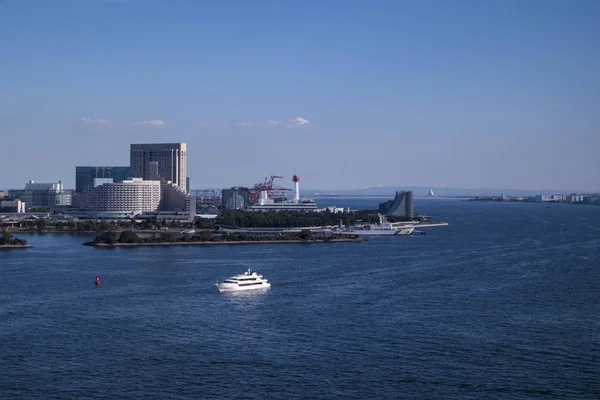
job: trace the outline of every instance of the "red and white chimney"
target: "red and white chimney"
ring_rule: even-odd
[[[300,178],[296,175],[293,176],[293,181],[295,186],[294,191],[294,202],[298,203],[300,201],[299,188],[299,182]]]

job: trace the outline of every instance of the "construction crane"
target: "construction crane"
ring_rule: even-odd
[[[272,190],[273,188],[273,184],[275,179],[284,179],[282,178],[284,177],[280,176],[271,175],[270,178],[266,178],[262,187],[265,188],[262,190]],[[281,188],[277,190],[289,190],[291,189],[286,189]]]
[[[275,199],[282,199],[287,196],[282,192],[287,191],[291,191],[291,189],[275,186],[274,185],[274,179],[283,179],[282,176],[271,175],[270,178],[266,177],[263,183],[258,183],[253,186],[250,190],[250,202],[251,204],[255,203],[258,199],[259,193],[261,191],[269,191],[269,197]]]

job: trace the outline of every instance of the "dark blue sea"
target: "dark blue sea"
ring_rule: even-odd
[[[176,399],[334,399],[600,399],[600,207],[554,204],[481,203],[452,199],[415,199],[416,211],[449,222],[450,226],[428,228],[426,235],[372,239],[364,243],[142,248],[105,250],[79,246],[84,237],[65,234],[22,235],[35,247],[28,250],[0,252],[0,397],[10,399],[102,399],[153,398]],[[262,273],[274,284],[269,290],[242,294],[219,294],[213,283],[250,267]],[[356,208],[376,208],[381,198],[320,198],[317,203]],[[93,286],[96,271],[102,279],[100,287]]]

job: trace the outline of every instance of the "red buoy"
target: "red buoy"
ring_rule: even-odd
[[[100,279],[98,274],[97,272],[95,280],[95,284],[96,286],[100,285]]]

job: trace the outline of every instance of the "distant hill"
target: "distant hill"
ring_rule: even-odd
[[[470,189],[446,187],[418,186],[382,186],[378,187],[371,187],[362,189],[332,190],[305,189],[300,192],[304,195],[384,195],[393,196],[396,191],[405,191],[403,190],[413,191],[415,196],[427,196],[432,189],[436,196],[499,196],[503,193],[509,196],[533,196],[541,194],[557,194],[570,193],[569,191],[553,190],[504,189],[488,188],[474,188]]]

